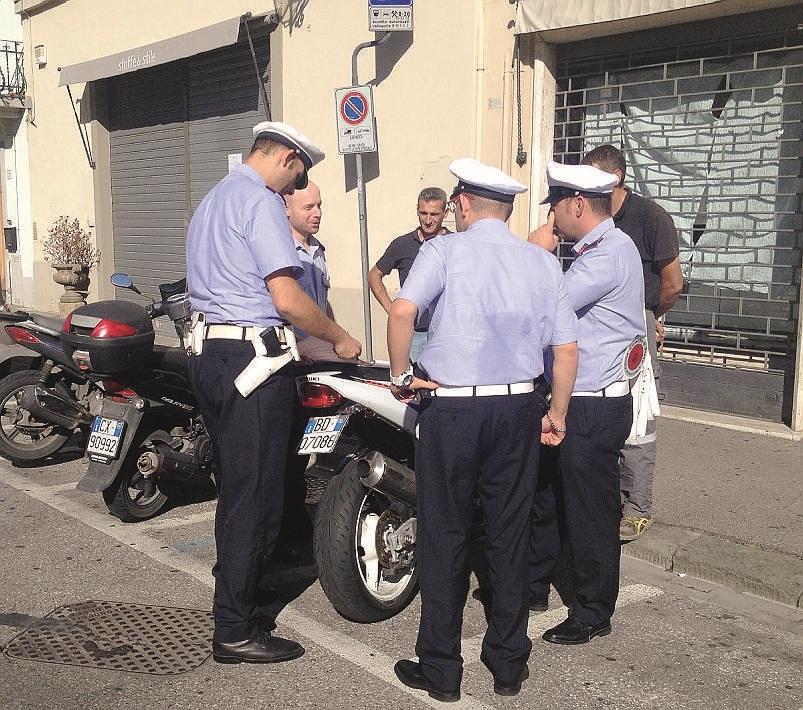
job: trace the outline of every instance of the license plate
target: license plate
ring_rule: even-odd
[[[92,427],[85,453],[94,461],[108,462],[116,458],[125,428],[125,421],[96,416],[93,421]]]
[[[349,415],[334,415],[325,417],[311,417],[308,422],[298,449],[298,454],[328,453],[333,450],[349,418]]]

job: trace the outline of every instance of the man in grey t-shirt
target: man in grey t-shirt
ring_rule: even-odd
[[[446,194],[441,188],[427,187],[420,192],[417,203],[418,227],[410,232],[394,239],[368,274],[368,282],[373,295],[388,314],[392,301],[383,282],[383,278],[396,268],[401,286],[403,286],[421,245],[430,238],[449,232],[442,225],[446,212]],[[416,323],[411,352],[412,360],[417,360],[427,339],[427,334],[431,314],[427,311],[421,314]]]

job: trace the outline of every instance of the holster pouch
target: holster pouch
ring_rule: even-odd
[[[271,327],[258,334],[254,331],[252,342],[255,352],[255,356],[241,373],[235,379],[234,383],[237,390],[243,397],[247,397],[258,387],[266,381],[269,377],[294,359],[293,353],[287,343],[281,343],[276,328]]]
[[[198,312],[192,312],[191,319],[190,333],[188,345],[189,354],[196,356],[202,355],[205,326],[205,314]]]
[[[296,337],[292,326],[286,324],[282,326],[287,346],[292,354],[295,361],[300,362],[301,358],[297,343]]]

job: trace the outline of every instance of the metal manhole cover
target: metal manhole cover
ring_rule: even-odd
[[[59,607],[11,640],[3,650],[10,658],[158,675],[169,675],[187,672],[201,665],[210,654],[213,629],[212,613],[206,611],[102,601],[87,601]]]

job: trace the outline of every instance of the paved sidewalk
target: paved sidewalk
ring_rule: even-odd
[[[794,606],[803,606],[803,443],[761,434],[761,423],[756,422],[756,433],[727,429],[701,423],[662,418],[659,422],[658,466],[654,494],[655,525],[638,541],[623,546],[624,554],[652,562],[677,573],[706,579]]]

